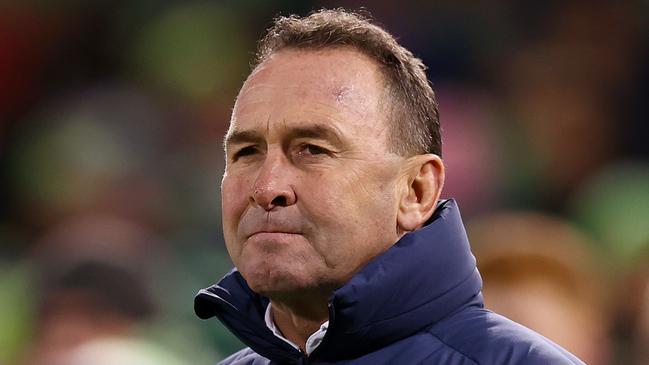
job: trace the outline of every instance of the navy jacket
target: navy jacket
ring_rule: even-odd
[[[224,360],[221,364],[373,364],[508,365],[512,364],[539,365],[583,364],[580,360],[546,338],[514,322],[483,308],[481,289],[482,284],[456,204],[452,199],[441,203],[427,226],[404,236],[392,247],[369,263],[348,282],[333,293],[329,301],[329,328],[322,342],[308,357],[273,335],[263,322],[268,299],[251,291],[242,276],[235,270],[224,277],[218,284],[200,291],[195,299],[195,309],[198,316],[204,319],[216,316],[242,341],[249,346]]]

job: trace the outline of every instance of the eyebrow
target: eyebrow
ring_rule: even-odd
[[[234,131],[227,133],[223,141],[223,147],[227,149],[227,146],[232,144],[253,143],[259,143],[264,141],[263,136],[259,133],[255,131],[251,130],[245,130],[241,131],[235,130]]]
[[[310,124],[310,125],[290,127],[284,137],[284,139],[310,138],[328,141],[339,147],[343,144],[343,140],[338,131],[333,127],[327,124],[322,123]],[[264,143],[264,136],[256,130],[235,130],[227,134],[224,139],[224,147],[234,144],[249,143]]]

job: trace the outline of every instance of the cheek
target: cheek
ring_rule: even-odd
[[[240,218],[247,206],[248,198],[246,180],[226,175],[222,181],[221,190],[222,220],[225,239],[229,251],[237,242],[237,231]]]
[[[223,177],[221,188],[221,195],[222,207],[225,213],[227,209],[228,215],[244,209],[247,205],[251,188],[251,179],[249,178],[241,177],[240,174],[228,174]]]
[[[315,204],[308,204],[311,208],[315,207],[319,210],[312,212],[314,216],[332,220],[341,221],[337,224],[350,225],[356,225],[362,223],[367,223],[368,220],[384,218],[387,220],[389,216],[396,215],[395,200],[395,182],[392,176],[383,176],[375,173],[372,168],[358,169],[348,169],[337,170],[310,180],[305,186],[310,187],[304,191]]]
[[[390,210],[394,208],[395,192],[395,182],[391,179],[385,176],[381,176],[371,171],[363,170],[346,174],[332,183],[333,199],[337,199],[340,206],[345,208],[344,213],[348,215],[350,219],[357,219],[365,221],[390,215]]]
[[[325,252],[330,259],[338,261],[344,261],[346,257],[362,255],[360,251],[371,250],[371,247],[363,247],[366,242],[371,245],[377,240],[384,240],[391,241],[396,230],[395,183],[389,179],[380,179],[369,172],[361,173],[348,170],[343,174],[337,174],[326,175],[309,182],[310,189],[306,189],[303,193],[303,201],[310,200],[302,206],[309,210],[308,215],[317,228],[318,243],[327,245],[327,247],[317,247],[318,251]],[[382,246],[383,242],[377,243]]]

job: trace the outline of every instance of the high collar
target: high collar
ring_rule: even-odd
[[[406,337],[434,324],[462,308],[471,305],[483,306],[480,291],[482,283],[466,235],[455,200],[447,200],[440,203],[435,213],[427,225],[417,231],[406,234],[388,250],[371,261],[348,282],[333,293],[329,301],[329,329],[323,341],[310,357],[329,361],[359,356]],[[264,314],[268,299],[253,292],[235,268],[217,284],[199,292],[195,300],[195,310],[198,316],[204,319],[216,316],[247,345],[264,357],[278,361],[295,360],[303,356],[292,347],[273,335],[265,325]]]

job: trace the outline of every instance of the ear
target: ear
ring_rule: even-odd
[[[413,156],[409,159],[406,165],[405,178],[403,182],[405,185],[400,198],[399,209],[397,215],[397,227],[399,232],[409,232],[421,227],[432,215],[436,208],[444,182],[445,176],[445,172],[443,162],[439,156],[431,154]]]

